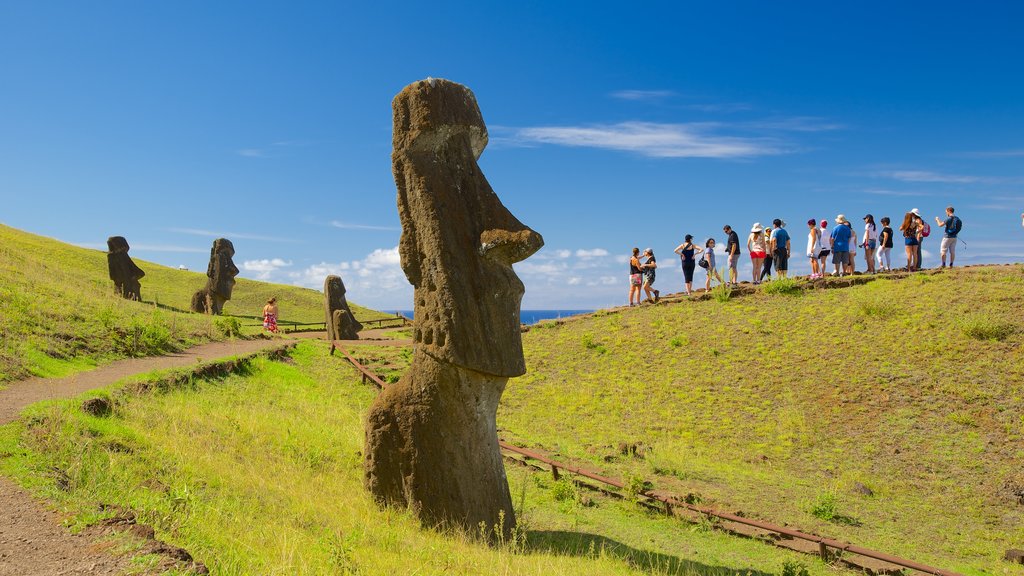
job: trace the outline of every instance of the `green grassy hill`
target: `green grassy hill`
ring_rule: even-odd
[[[146,275],[142,280],[143,302],[129,302],[115,296],[108,275],[105,252],[81,248],[0,225],[0,384],[32,374],[54,376],[89,367],[102,359],[162,353],[206,340],[224,338],[224,322],[188,312],[192,294],[206,284],[206,274],[175,269],[135,259]],[[300,322],[323,322],[323,293],[298,287],[265,283],[239,278],[224,315],[239,315],[241,324],[255,322],[243,317],[256,317],[269,297],[278,296],[282,319]],[[352,304],[354,314],[361,320],[386,316]]]

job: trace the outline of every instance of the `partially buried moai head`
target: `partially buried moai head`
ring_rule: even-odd
[[[234,264],[232,258],[235,253],[232,243],[228,239],[221,238],[214,241],[211,251],[211,257],[207,272],[207,276],[211,279],[212,291],[226,299],[230,299],[236,276],[240,272]]]
[[[409,85],[394,99],[393,170],[398,192],[399,213],[403,229],[400,245],[402,268],[415,289],[416,344],[433,357],[459,366],[497,376],[516,376],[525,372],[519,320],[520,302],[525,289],[510,265],[532,255],[543,246],[542,236],[521,223],[497,198],[476,162],[488,142],[487,131],[473,93],[466,87],[448,80],[429,79]]]

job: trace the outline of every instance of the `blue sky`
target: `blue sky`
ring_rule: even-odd
[[[328,273],[341,273],[353,301],[381,308],[411,308],[411,291],[397,263],[399,229],[390,164],[391,100],[407,83],[430,76],[460,81],[475,91],[492,138],[479,163],[496,192],[520,219],[544,235],[547,247],[516,267],[527,286],[524,308],[591,308],[626,303],[626,256],[633,246],[654,248],[662,265],[658,283],[665,292],[682,288],[678,262],[671,253],[685,234],[722,239],[725,222],[742,231],[776,217],[787,221],[801,256],[807,219],[892,215],[894,220],[916,206],[930,219],[951,202],[965,222],[959,262],[1018,262],[1024,249],[1020,215],[1024,208],[1024,4],[1015,2],[955,3],[686,2],[682,3],[516,2],[503,3],[39,2],[0,2],[0,223],[98,249],[111,234],[127,237],[137,258],[202,270],[214,236],[233,239],[243,276],[319,288]],[[793,268],[806,274],[802,256]],[[937,237],[925,249],[937,253]]]

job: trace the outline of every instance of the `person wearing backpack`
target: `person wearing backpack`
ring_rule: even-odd
[[[915,208],[910,211],[914,216],[917,232],[918,239],[917,246],[916,262],[917,264],[916,269],[920,270],[924,269],[923,264],[923,240],[930,236],[931,229],[929,224],[921,216],[918,209]]]
[[[949,205],[946,209],[946,218],[944,222],[938,217],[935,218],[937,225],[944,227],[944,236],[940,245],[941,257],[941,264],[940,268],[946,268],[946,257],[948,251],[949,257],[949,267],[952,268],[954,262],[957,237],[962,227],[962,221],[954,215],[954,207]]]

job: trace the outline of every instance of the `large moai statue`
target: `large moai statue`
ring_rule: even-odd
[[[235,277],[239,272],[232,259],[235,253],[232,243],[228,239],[220,238],[213,242],[207,273],[208,279],[205,289],[195,292],[192,299],[191,306],[192,311],[197,312],[217,315],[221,314],[224,303],[230,299],[235,281]]]
[[[346,290],[341,277],[334,275],[328,275],[325,280],[324,288],[325,302],[325,319],[327,328],[328,340],[358,340],[358,332],[362,329],[362,325],[356,320],[349,307],[345,296]]]
[[[109,278],[114,282],[116,293],[127,299],[141,301],[141,285],[139,281],[146,274],[133,261],[128,254],[130,247],[125,238],[120,236],[114,236],[107,239],[108,251],[107,257]]]
[[[460,526],[477,534],[481,524],[508,534],[516,522],[496,433],[496,411],[508,378],[526,373],[518,318],[524,287],[511,267],[543,247],[543,238],[514,217],[495,195],[476,162],[488,142],[487,131],[473,93],[467,87],[445,80],[428,79],[408,85],[393,99],[393,172],[398,192],[397,204],[403,230],[400,242],[401,266],[414,287],[415,349],[411,369],[373,401],[366,425],[365,486],[383,503],[410,507],[427,526]]]

